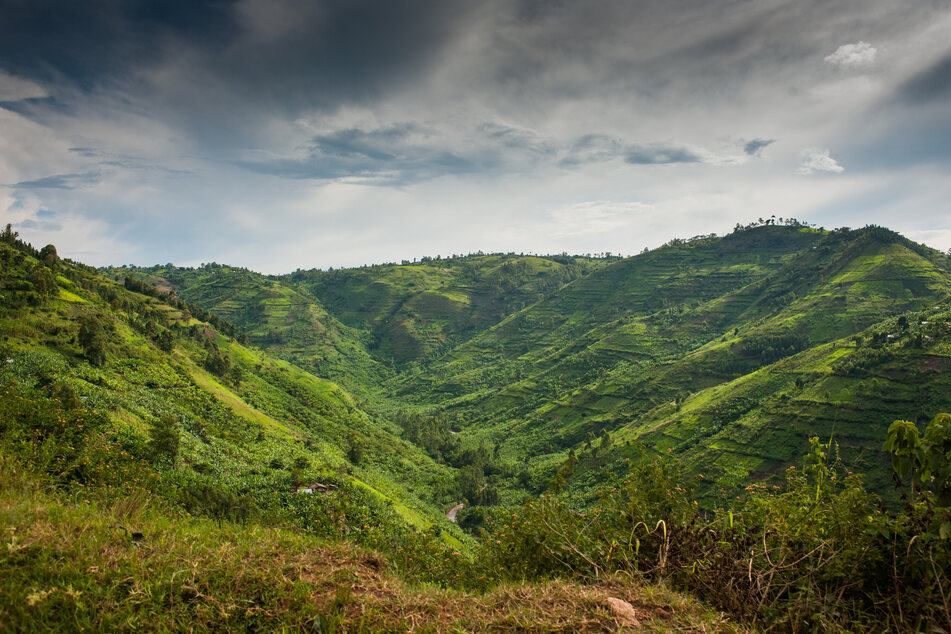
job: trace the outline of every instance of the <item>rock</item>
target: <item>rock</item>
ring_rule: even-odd
[[[641,625],[635,614],[635,610],[631,604],[621,599],[613,597],[609,597],[606,602],[614,614],[620,626],[632,628],[639,628]]]

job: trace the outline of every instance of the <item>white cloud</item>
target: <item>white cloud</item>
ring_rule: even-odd
[[[815,147],[811,147],[803,150],[800,155],[800,166],[794,173],[801,175],[808,175],[817,172],[840,173],[845,170],[835,159],[831,157],[829,149],[822,149]]]
[[[858,67],[868,65],[874,62],[877,54],[877,49],[867,42],[860,41],[856,43],[840,45],[834,53],[825,57],[824,61],[831,64],[844,67]]]
[[[951,11],[879,0],[793,5],[763,3],[743,12],[723,11],[723,2],[694,3],[690,10],[657,0],[605,0],[596,11],[580,4],[487,2],[461,16],[450,3],[437,3],[446,26],[420,46],[404,46],[418,28],[418,19],[366,31],[376,12],[301,7],[299,0],[238,0],[224,39],[204,38],[200,30],[170,37],[160,55],[129,55],[130,67],[91,69],[79,87],[56,73],[7,75],[0,69],[0,96],[12,100],[51,97],[0,108],[0,214],[37,245],[53,240],[65,255],[94,263],[227,262],[276,273],[301,267],[350,265],[476,250],[633,253],[678,237],[730,230],[735,223],[765,215],[792,216],[825,226],[879,224],[920,231],[951,227],[951,220],[935,217],[948,198],[947,153],[938,142],[949,131],[944,118],[925,136],[903,139],[901,154],[892,143],[922,111],[888,98],[945,56]],[[913,164],[923,175],[915,181],[890,177],[903,164]],[[314,35],[344,33],[339,54]],[[76,49],[82,69],[105,58]],[[47,37],[33,47],[39,62],[50,41]],[[822,148],[834,147],[845,169]],[[96,235],[111,236],[116,245],[92,240]],[[244,162],[273,169],[242,170]],[[138,49],[133,31],[127,50]],[[86,219],[95,230],[78,230]]]
[[[48,96],[47,91],[35,82],[12,75],[0,70],[0,101],[17,101],[32,98],[40,98]]]
[[[557,238],[587,234],[606,234],[631,225],[654,211],[653,206],[638,202],[590,201],[570,205],[554,210],[551,214],[556,226],[550,235]]]

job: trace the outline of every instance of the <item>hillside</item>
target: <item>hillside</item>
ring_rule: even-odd
[[[922,308],[934,306],[951,292],[945,257],[909,245],[892,234],[868,230],[828,235],[765,277],[721,296],[692,306],[682,304],[647,315],[614,320],[562,340],[571,342],[563,347],[540,345],[496,366],[510,370],[497,387],[488,385],[479,392],[479,374],[446,372],[432,380],[437,397],[449,387],[454,400],[443,401],[446,412],[456,420],[464,420],[490,439],[507,439],[506,448],[521,455],[547,454],[549,469],[565,458],[556,450],[581,449],[606,431],[625,441],[641,438],[657,449],[691,453],[690,464],[711,474],[726,466],[741,480],[753,474],[779,473],[806,449],[810,435],[831,436],[836,430],[831,409],[844,405],[867,415],[865,441],[844,452],[858,470],[868,473],[880,494],[891,489],[885,457],[879,447],[870,447],[894,418],[918,411],[922,421],[949,406],[942,390],[915,393],[916,387],[895,385],[895,391],[867,390],[870,394],[849,393],[849,397],[819,399],[812,384],[829,370],[825,360],[798,367],[786,382],[771,382],[750,393],[731,394],[728,387],[762,383],[760,369],[802,352],[803,359],[816,359],[832,347],[840,357],[857,344],[848,337],[859,332],[867,340],[902,342],[894,316],[903,314],[906,321],[929,320]],[[912,377],[929,356],[943,355],[941,333],[935,333],[895,364],[897,369],[907,362]],[[760,418],[749,413],[780,393],[802,406],[794,413],[806,423],[790,428],[782,408]],[[723,426],[749,424],[752,415],[760,432],[746,435],[742,450],[729,451],[726,443],[713,437]],[[540,314],[573,302],[552,298],[517,315],[512,321],[530,322]],[[686,428],[679,423],[680,409],[692,401],[704,404],[700,424]],[[668,428],[678,440],[643,434],[642,429]],[[864,379],[886,371],[871,367]],[[569,285],[558,294],[572,295],[576,285]],[[508,321],[486,334],[483,339],[510,325]],[[462,353],[479,349],[473,341]],[[842,387],[829,384],[832,395]],[[817,424],[828,414],[830,424]],[[485,365],[472,364],[488,375]]]
[[[633,626],[649,631],[738,631],[734,624],[695,601],[662,587],[645,586],[618,575],[592,585],[560,580],[543,583],[507,583],[484,594],[413,585],[400,578],[378,554],[343,543],[329,544],[304,534],[262,526],[220,525],[205,519],[185,520],[141,493],[120,502],[74,504],[16,473],[0,457],[0,531],[10,542],[0,552],[0,601],[8,626],[31,631],[280,631],[412,631],[417,623],[429,631],[554,631],[603,632]],[[613,609],[610,601],[620,600],[636,607],[631,616]],[[142,536],[135,542],[123,530],[130,526]]]
[[[233,325],[129,277],[122,285],[83,265],[59,259],[51,245],[38,252],[8,231],[0,243],[0,359],[0,520],[6,544],[0,552],[1,604],[9,626],[36,631],[87,629],[125,631],[293,629],[376,631],[424,621],[438,631],[566,628],[576,631],[602,631],[637,622],[651,629],[733,629],[725,618],[667,589],[616,576],[597,583],[492,581],[467,557],[475,542],[443,517],[439,498],[454,499],[453,470],[399,437],[394,423],[363,407],[342,388],[238,341],[244,338]],[[336,488],[326,493],[299,494],[291,486],[319,480]],[[631,611],[618,612],[608,598]]]
[[[221,332],[237,333],[233,326],[212,316],[218,327],[194,317],[202,309],[165,297],[146,284],[126,283],[127,288],[89,268],[34,251],[27,244],[0,242],[4,301],[0,319],[4,364],[0,378],[8,388],[6,403],[15,409],[17,400],[67,404],[69,413],[94,411],[102,445],[120,447],[124,455],[155,460],[149,438],[162,424],[175,432],[175,450],[158,472],[163,485],[177,490],[195,506],[217,509],[216,502],[200,498],[217,495],[266,514],[273,504],[286,505],[293,501],[292,485],[319,480],[339,485],[346,494],[337,496],[342,509],[369,504],[368,513],[376,513],[388,523],[421,529],[437,523],[444,525],[448,541],[460,545],[461,534],[442,518],[442,505],[452,501],[451,493],[436,491],[453,477],[451,471],[399,436],[399,430],[391,421],[363,408],[341,387],[243,344]],[[95,449],[77,447],[54,459],[69,462]],[[33,447],[58,440],[57,431],[50,429],[50,437],[34,439]]]
[[[107,269],[105,273],[120,280],[131,273],[229,320],[250,336],[250,341],[321,376],[333,378],[359,394],[375,393],[380,382],[412,363],[428,363],[456,344],[489,327],[509,313],[534,302],[562,285],[612,260],[562,256],[544,258],[501,254],[424,259],[413,263],[377,265],[355,269],[298,271],[287,276],[265,276],[242,269],[213,264],[193,269],[164,266],[135,269]]]
[[[360,391],[388,376],[390,372],[388,367],[369,353],[370,337],[367,333],[348,327],[327,313],[313,295],[276,279],[245,270],[214,264],[194,269],[181,269],[171,265],[135,270],[136,277],[210,311],[234,324],[253,343],[320,376],[340,381]],[[120,281],[130,274],[130,270],[115,268],[104,271],[108,276]]]
[[[463,432],[452,439],[469,446],[498,446],[502,459],[527,465],[516,470],[517,480],[499,474],[482,476],[509,501],[541,490],[570,451],[584,451],[606,433],[626,442],[641,439],[657,449],[670,449],[696,468],[733,483],[779,473],[807,449],[809,436],[833,434],[837,399],[819,399],[810,378],[821,376],[827,364],[799,367],[790,384],[768,381],[751,393],[743,386],[757,384],[770,366],[789,358],[819,359],[831,345],[841,354],[854,334],[880,332],[900,314],[909,319],[951,294],[948,257],[880,228],[824,231],[792,223],[739,228],[728,236],[672,241],[664,247],[622,260],[480,256],[329,271],[307,271],[273,279],[210,265],[196,270],[153,268],[138,272],[246,328],[263,347],[306,367],[324,368],[385,411],[409,410],[437,417],[438,429]],[[843,456],[865,469],[879,494],[891,494],[885,455],[872,443],[895,417],[918,411],[923,419],[947,407],[938,390],[933,398],[907,398],[907,388],[888,395],[873,391],[858,409],[874,417],[856,438],[843,437]],[[291,297],[299,315],[311,310],[327,327],[309,339],[292,333],[307,331],[311,322],[253,299],[267,293]],[[314,360],[317,352],[342,339],[334,333],[346,333],[350,347],[323,366]],[[766,408],[763,400],[779,391],[800,409]],[[728,444],[724,436],[741,424],[757,428],[739,444]],[[700,423],[685,423],[688,403],[705,403],[695,414]],[[441,442],[428,442],[429,453],[442,460]],[[289,341],[266,336],[274,328],[289,333]],[[794,412],[804,424],[791,427],[784,418]],[[375,367],[374,372],[335,369]],[[614,464],[625,456],[615,448]]]
[[[879,630],[885,623],[913,631],[951,623],[939,570],[951,564],[951,422],[946,371],[951,365],[951,286],[947,257],[880,228],[826,232],[798,225],[743,228],[728,236],[679,241],[626,260],[479,256],[272,278],[219,265],[100,272],[22,243],[9,226],[0,238],[0,388],[0,521],[11,537],[0,557],[5,611],[34,629],[59,630],[66,619],[80,627],[168,629],[187,622],[199,628],[435,629],[611,629],[639,622],[655,629],[733,629],[732,622],[769,629]],[[721,616],[673,593],[670,586],[709,603]],[[308,371],[327,367],[344,386]],[[319,481],[309,494],[296,488]],[[443,516],[452,507],[459,525]]]

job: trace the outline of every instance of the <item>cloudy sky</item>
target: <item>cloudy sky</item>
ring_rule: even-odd
[[[272,273],[478,251],[635,253],[674,238],[722,232],[761,216],[792,216],[827,228],[881,223],[942,250],[951,247],[951,6],[949,0],[694,0],[429,0],[89,0],[0,0],[0,217],[37,246],[54,242],[62,254],[94,265],[223,262]]]

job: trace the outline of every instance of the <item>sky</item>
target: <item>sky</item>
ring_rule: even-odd
[[[309,0],[0,0],[0,218],[36,246],[53,243],[61,255],[93,265],[220,262],[275,273],[477,252],[634,254],[676,238],[731,231],[735,224],[775,215],[829,227],[883,225],[944,251],[951,243],[951,0],[586,0]]]

